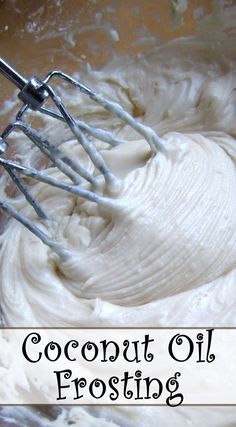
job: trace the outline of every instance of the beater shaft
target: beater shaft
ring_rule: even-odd
[[[28,83],[28,80],[24,77],[17,71],[7,62],[1,57],[0,58],[0,72],[13,83],[21,90],[22,90],[24,86]]]

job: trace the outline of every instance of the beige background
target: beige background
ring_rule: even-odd
[[[139,52],[145,47],[146,36],[156,36],[160,43],[173,38],[194,33],[197,23],[197,19],[193,19],[193,11],[200,8],[204,14],[208,14],[212,9],[212,0],[190,0],[187,9],[181,13],[174,12],[173,4],[177,3],[176,11],[181,5],[181,0],[60,0],[0,0],[0,54],[27,76],[37,74],[42,77],[53,68],[60,68],[64,71],[70,73],[76,71],[88,61],[95,67],[100,66],[107,60],[113,51],[120,53]],[[0,76],[0,110],[4,100],[10,97],[14,90],[13,85]],[[115,29],[119,35],[119,41],[113,40],[109,34],[109,28]],[[143,38],[144,45],[134,45],[138,37]],[[1,123],[5,122],[4,117],[0,117]]]

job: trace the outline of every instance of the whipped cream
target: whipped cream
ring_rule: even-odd
[[[221,42],[190,39],[175,40],[140,56],[116,59],[100,71],[89,70],[80,76],[88,85],[119,103],[143,123],[153,128],[162,139],[165,149],[153,154],[146,140],[129,127],[77,93],[65,91],[64,95],[74,115],[89,121],[91,125],[110,128],[124,143],[114,148],[108,148],[104,143],[94,142],[114,174],[120,181],[120,189],[113,194],[106,194],[119,209],[102,207],[42,183],[32,184],[32,190],[53,221],[47,226],[42,226],[22,196],[13,201],[14,205],[69,251],[70,258],[63,260],[17,222],[11,219],[1,237],[0,265],[1,301],[4,323],[10,326],[236,326],[236,237],[235,104],[236,98],[235,47],[226,40]],[[163,426],[190,424],[198,426],[202,419],[207,420],[207,426],[225,426],[235,421],[235,410],[184,408],[173,410],[170,418],[168,408],[114,408],[99,408],[92,415],[87,411],[74,409],[70,415],[63,412],[56,421],[40,425],[67,425],[69,418],[78,425],[93,426],[156,426],[158,422]],[[93,166],[77,142],[73,140],[61,124],[47,117],[44,124],[44,133],[74,158],[78,157],[93,174]],[[29,149],[24,138],[16,135],[21,160],[36,166],[40,156],[35,148]],[[51,167],[46,171],[59,179],[65,178],[58,169]]]

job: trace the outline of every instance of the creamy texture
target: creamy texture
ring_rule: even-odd
[[[0,255],[1,293],[2,310],[5,324],[14,326],[236,326],[236,236],[235,109],[236,96],[235,49],[227,40],[220,42],[186,39],[180,39],[154,50],[146,55],[114,61],[99,72],[88,71],[80,78],[93,87],[120,103],[144,123],[150,125],[165,140],[165,150],[153,156],[146,141],[118,119],[112,118],[98,106],[76,94],[64,93],[73,113],[95,125],[112,129],[126,143],[108,150],[105,144],[96,142],[104,158],[121,183],[119,193],[109,196],[119,203],[119,209],[111,211],[42,184],[33,185],[34,193],[54,220],[48,231],[71,252],[71,258],[63,262],[49,249],[19,224],[11,220],[1,238],[2,246]],[[197,425],[207,418],[207,426],[233,425],[236,415],[235,410],[180,408],[172,411],[171,420],[166,408],[130,408],[97,409],[96,414],[90,415],[85,411],[74,410],[75,421],[80,427],[84,417],[86,426],[155,426],[184,425]],[[76,142],[72,140],[61,124],[55,128],[55,120],[46,119],[43,131],[73,157],[79,157],[92,173],[93,167]],[[19,144],[20,157],[34,165],[40,160],[36,148],[29,151],[22,139]],[[39,223],[22,196],[12,203]],[[49,171],[53,176],[62,177],[61,172],[51,167]],[[65,426],[68,415],[62,414],[60,420]],[[104,420],[97,421],[96,415]]]

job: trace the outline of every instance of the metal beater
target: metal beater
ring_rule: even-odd
[[[49,220],[48,216],[20,177],[20,175],[32,177],[37,180],[69,192],[102,206],[109,208],[114,208],[114,201],[109,197],[99,194],[97,177],[90,173],[80,164],[79,159],[74,159],[65,154],[61,149],[50,142],[24,120],[27,110],[39,111],[56,119],[65,122],[70,129],[72,134],[83,148],[96,168],[104,178],[107,188],[113,188],[119,185],[119,181],[108,167],[92,141],[91,137],[115,146],[124,142],[108,131],[93,127],[80,120],[75,119],[65,106],[57,92],[49,83],[53,78],[59,78],[74,86],[108,111],[114,114],[134,129],[145,138],[154,154],[159,150],[163,150],[163,141],[152,129],[136,120],[118,104],[91,90],[80,82],[60,71],[56,70],[51,71],[43,80],[35,76],[30,79],[26,78],[14,69],[10,64],[0,57],[0,72],[20,89],[18,98],[24,103],[16,115],[15,121],[8,125],[0,137],[0,163],[44,223]],[[25,166],[12,160],[8,160],[5,156],[9,145],[7,141],[11,133],[16,130],[22,132],[44,155],[70,179],[71,183],[62,182],[41,170]],[[13,217],[26,227],[47,245],[61,256],[63,256],[62,246],[45,233],[30,220],[19,212],[6,200],[0,200],[0,208]],[[50,97],[57,109],[46,108],[44,104]],[[92,185],[90,191],[84,188],[84,182],[88,182]]]

